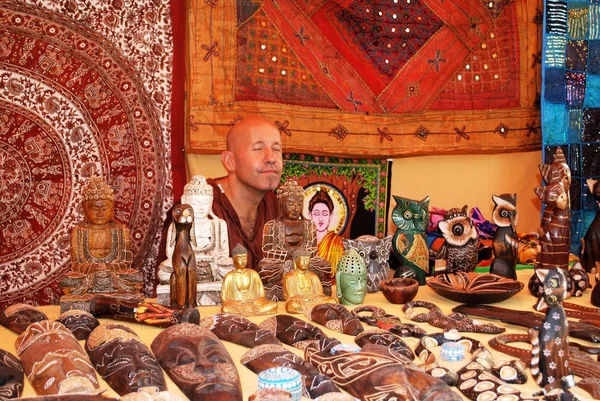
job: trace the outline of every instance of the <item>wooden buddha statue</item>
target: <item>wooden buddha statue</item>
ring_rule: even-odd
[[[296,249],[303,249],[309,251],[311,255],[309,269],[319,277],[325,295],[331,295],[332,277],[332,268],[329,262],[317,256],[317,233],[315,223],[302,217],[303,202],[303,188],[294,181],[289,181],[278,187],[277,194],[279,202],[279,217],[266,223],[263,232],[263,259],[259,264],[258,270],[265,288],[266,295],[268,299],[280,301],[284,300],[283,294],[282,281],[284,274],[294,270],[292,254]]]
[[[71,233],[71,271],[61,278],[59,284],[65,295],[83,295],[89,293],[140,293],[143,285],[143,272],[131,268],[132,256],[129,228],[114,219],[114,200],[113,189],[109,187],[103,177],[91,177],[83,189],[83,208],[85,219],[74,228]]]
[[[264,288],[259,275],[256,271],[247,267],[247,251],[239,242],[234,248],[232,252],[233,262],[235,269],[227,274],[224,279],[221,291],[222,308],[222,312],[235,314],[245,316],[251,316],[277,313],[277,303],[265,299]]]
[[[324,294],[320,280],[316,274],[308,271],[311,255],[309,251],[300,249],[293,252],[294,270],[285,274],[283,281],[283,289],[284,297],[286,301],[285,305],[287,313],[303,313],[310,310],[313,306],[326,303],[337,304],[337,300]]]

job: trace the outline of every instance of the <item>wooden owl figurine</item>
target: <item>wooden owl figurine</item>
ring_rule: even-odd
[[[426,197],[420,201],[413,200],[397,196],[393,196],[396,202],[396,205],[392,212],[392,220],[397,228],[392,240],[392,244],[394,252],[400,261],[401,259],[404,266],[410,268],[415,274],[420,284],[424,286],[426,274],[429,269],[429,252],[426,232],[429,221],[429,197]]]
[[[583,267],[587,272],[591,272],[594,267],[596,262],[600,260],[600,208],[582,240],[582,251],[581,260]],[[600,201],[600,180],[588,179],[587,184],[591,194],[598,204]]]
[[[537,269],[535,273],[543,284],[543,292],[536,306],[536,310],[545,310],[545,316],[538,333],[535,329],[529,329],[529,335],[532,345],[531,372],[537,383],[541,387],[544,394],[551,392],[564,392],[569,388],[575,386],[575,380],[569,367],[568,360],[569,353],[568,332],[568,321],[562,303],[567,295],[567,278],[563,269],[553,268],[555,269]]]
[[[498,227],[493,242],[493,247],[494,259],[490,268],[490,273],[499,275],[516,280],[516,267],[518,255],[518,236],[515,228],[518,221],[518,217],[516,207],[516,202],[517,198],[516,194],[507,194],[493,195],[492,198],[495,205],[492,215],[493,221]]]
[[[190,238],[190,232],[194,219],[194,213],[192,207],[186,204],[178,204],[173,210],[173,219],[176,231],[176,242],[172,258],[173,270],[170,279],[170,288],[171,306],[182,308],[195,308],[197,305],[197,292],[196,261]]]
[[[443,219],[437,224],[445,239],[445,242],[438,254],[438,258],[441,257],[446,260],[446,272],[449,273],[474,271],[478,260],[478,249],[479,239],[477,230],[468,214],[468,207],[466,204],[462,209],[454,208],[447,211]]]

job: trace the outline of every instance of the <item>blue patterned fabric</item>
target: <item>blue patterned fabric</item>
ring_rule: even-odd
[[[596,213],[597,207],[586,184],[586,178],[600,178],[600,0],[544,0],[544,31],[542,59],[542,127],[544,150],[544,163],[549,162],[557,146],[561,146],[571,169],[573,180],[570,190],[572,217],[571,252],[579,254],[580,242]]]

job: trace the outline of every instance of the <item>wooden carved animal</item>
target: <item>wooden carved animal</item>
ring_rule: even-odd
[[[544,181],[547,186],[558,182],[562,182],[567,196],[569,212],[570,212],[570,200],[569,193],[571,182],[571,172],[563,152],[559,146],[554,153],[553,163],[539,165],[540,172]],[[553,207],[546,204],[542,219],[541,227],[542,231],[546,231],[553,212]]]
[[[358,237],[354,240],[348,239],[343,239],[344,248],[347,250],[351,248],[356,249],[360,257],[362,257],[367,267],[367,292],[373,293],[381,290],[381,282],[388,278],[389,272],[388,259],[391,248],[392,235],[388,236],[382,239],[369,235],[363,235]]]
[[[552,213],[546,223],[540,227],[540,241],[541,251],[538,255],[536,265],[536,269],[540,268],[544,269],[558,267],[568,271],[568,265],[570,242],[570,217],[569,196],[562,182],[555,182],[543,187],[539,187],[534,190],[536,194],[546,206],[552,209]]]
[[[190,235],[190,230],[193,224],[194,216],[192,207],[186,204],[180,204],[175,207],[173,211],[173,218],[176,230],[176,242],[172,259],[173,271],[170,278],[170,292],[171,306],[182,308],[195,308],[197,305],[197,292],[196,261],[191,242]]]
[[[420,285],[424,285],[426,275],[429,270],[429,251],[427,243],[427,236],[426,232],[429,222],[429,197],[426,197],[420,201],[413,200],[393,195],[396,205],[392,212],[392,220],[397,228],[392,240],[393,249],[399,260],[402,260],[403,266],[398,268],[394,277],[410,277],[418,279]]]
[[[452,273],[462,271],[467,272],[474,271],[477,264],[479,239],[477,230],[472,221],[467,215],[468,209],[466,204],[462,209],[454,208],[447,211],[443,220],[437,223],[445,239],[445,242],[437,257],[445,256],[446,262],[446,273]]]
[[[494,257],[490,269],[490,273],[499,275],[516,280],[516,267],[518,255],[518,236],[515,228],[518,221],[518,217],[516,207],[516,194],[504,194],[500,195],[493,195],[492,198],[495,204],[492,216],[494,222],[498,227],[493,242],[493,249]]]
[[[539,332],[534,329],[529,329],[529,335],[532,346],[531,372],[544,394],[553,393],[566,390],[576,384],[568,362],[569,351],[568,340],[568,321],[562,303],[567,294],[566,279],[564,271],[560,269],[537,269],[536,273],[543,284],[544,292],[535,308],[538,310],[546,309],[545,316],[539,328]]]
[[[600,260],[600,209],[597,213],[582,240],[582,249],[581,262],[584,268],[587,272],[591,272],[595,266],[595,262]],[[598,204],[600,201],[600,180],[588,179],[587,184],[591,194]]]

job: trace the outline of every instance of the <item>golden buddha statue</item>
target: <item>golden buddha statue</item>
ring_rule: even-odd
[[[232,251],[232,255],[233,263],[235,268],[225,276],[221,290],[222,312],[236,314],[244,316],[251,316],[269,314],[273,314],[277,312],[277,303],[265,299],[264,288],[259,275],[256,271],[247,267],[247,251],[239,242]]]
[[[295,270],[290,272],[286,273],[283,279],[283,289],[284,297],[286,301],[285,305],[287,313],[300,313],[309,312],[315,305],[327,303],[337,304],[337,300],[324,294],[320,280],[316,274],[308,271],[311,257],[311,252],[299,249],[293,253],[293,259]]]
[[[304,193],[303,188],[294,181],[289,181],[278,187],[277,194],[279,202],[279,217],[266,223],[263,232],[263,258],[260,262],[258,268],[259,274],[264,285],[267,298],[276,301],[284,301],[282,284],[283,276],[294,270],[293,257],[293,252],[299,249],[306,250],[311,254],[309,266],[309,270],[317,275],[321,283],[324,295],[331,295],[331,288],[333,281],[332,268],[330,263],[317,255],[317,230],[313,221],[306,219],[302,216]]]
[[[140,293],[143,285],[143,272],[131,268],[132,258],[130,232],[126,225],[114,220],[114,198],[113,189],[109,187],[103,177],[91,177],[83,189],[83,208],[85,219],[71,231],[71,271],[61,278],[59,285],[65,295],[84,295],[90,293]]]

